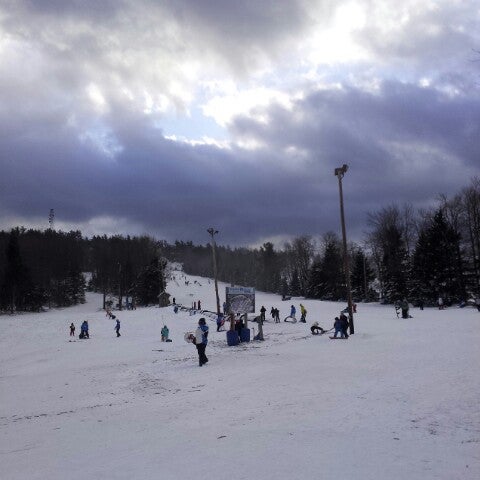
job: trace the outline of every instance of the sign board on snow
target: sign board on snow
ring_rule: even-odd
[[[252,287],[226,287],[226,295],[227,313],[255,313],[255,289]]]

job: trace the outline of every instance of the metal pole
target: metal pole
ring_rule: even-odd
[[[217,313],[217,315],[220,315],[221,311],[220,310],[220,304],[218,291],[217,272],[216,249],[216,245],[214,237],[215,234],[218,234],[218,231],[217,231],[212,228],[210,228],[206,231],[210,234],[212,238],[212,249],[213,261],[214,279],[216,299]]]
[[[343,242],[344,258],[344,265],[346,280],[347,291],[347,295],[349,318],[349,330],[350,334],[354,334],[354,326],[353,311],[351,291],[349,260],[347,245],[346,229],[345,225],[343,197],[342,180],[343,177],[348,168],[347,164],[342,166],[344,167],[335,170],[335,175],[338,176],[339,183],[340,203],[340,207],[341,221]]]
[[[364,291],[365,303],[367,300],[367,284],[366,265],[366,256],[364,252],[363,257],[363,265],[364,287]]]

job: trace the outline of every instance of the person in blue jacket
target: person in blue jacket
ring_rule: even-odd
[[[290,317],[291,316],[293,318],[295,318],[296,313],[296,309],[294,305],[291,305]]]
[[[200,367],[207,363],[208,359],[205,352],[208,341],[208,335],[209,329],[206,324],[206,320],[203,317],[199,320],[197,329],[195,332],[195,344],[198,352],[199,360],[199,365]]]
[[[81,332],[79,336],[79,338],[83,339],[84,338],[89,338],[89,330],[88,321],[86,320],[82,323],[81,328]]]

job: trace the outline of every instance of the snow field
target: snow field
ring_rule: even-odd
[[[330,341],[327,335],[313,337],[308,329],[314,320],[329,329],[344,304],[297,299],[283,303],[278,296],[257,292],[257,310],[277,306],[283,320],[292,304],[303,303],[308,310],[307,324],[265,323],[265,341],[227,347],[224,332],[217,333],[215,322],[206,320],[210,327],[207,365],[199,369],[195,347],[183,341],[183,333],[194,329],[200,316],[153,307],[115,313],[121,321],[121,338],[115,338],[114,323],[99,309],[102,296],[88,293],[86,305],[38,314],[0,317],[3,334],[0,339],[0,446],[2,479],[185,479],[199,476],[210,480],[259,479],[475,479],[480,478],[480,380],[476,372],[480,359],[480,314],[474,309],[412,310],[413,319],[397,319],[393,307],[360,303],[355,320],[356,333],[347,341]],[[167,291],[186,307],[200,299],[204,309],[215,310],[214,285],[204,278],[189,277],[186,287],[179,271]],[[91,339],[69,342],[68,327],[73,320],[78,334],[82,320],[89,319]],[[160,329],[167,323],[173,343],[160,343]],[[224,284],[220,284],[221,299],[224,295]]]

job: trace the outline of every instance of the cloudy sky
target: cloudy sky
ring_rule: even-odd
[[[98,233],[149,234],[170,241],[177,239],[206,243],[210,225],[219,230],[218,243],[251,246],[267,240],[278,242],[302,234],[318,236],[331,229],[340,233],[338,185],[333,169],[347,162],[350,168],[343,180],[348,233],[351,238],[361,240],[367,213],[391,204],[409,202],[418,207],[429,206],[438,194],[454,195],[480,173],[480,5],[478,0],[393,0],[174,0],[0,0],[0,229],[18,225],[47,227],[49,210],[55,208],[55,227],[81,229],[86,236]]]

